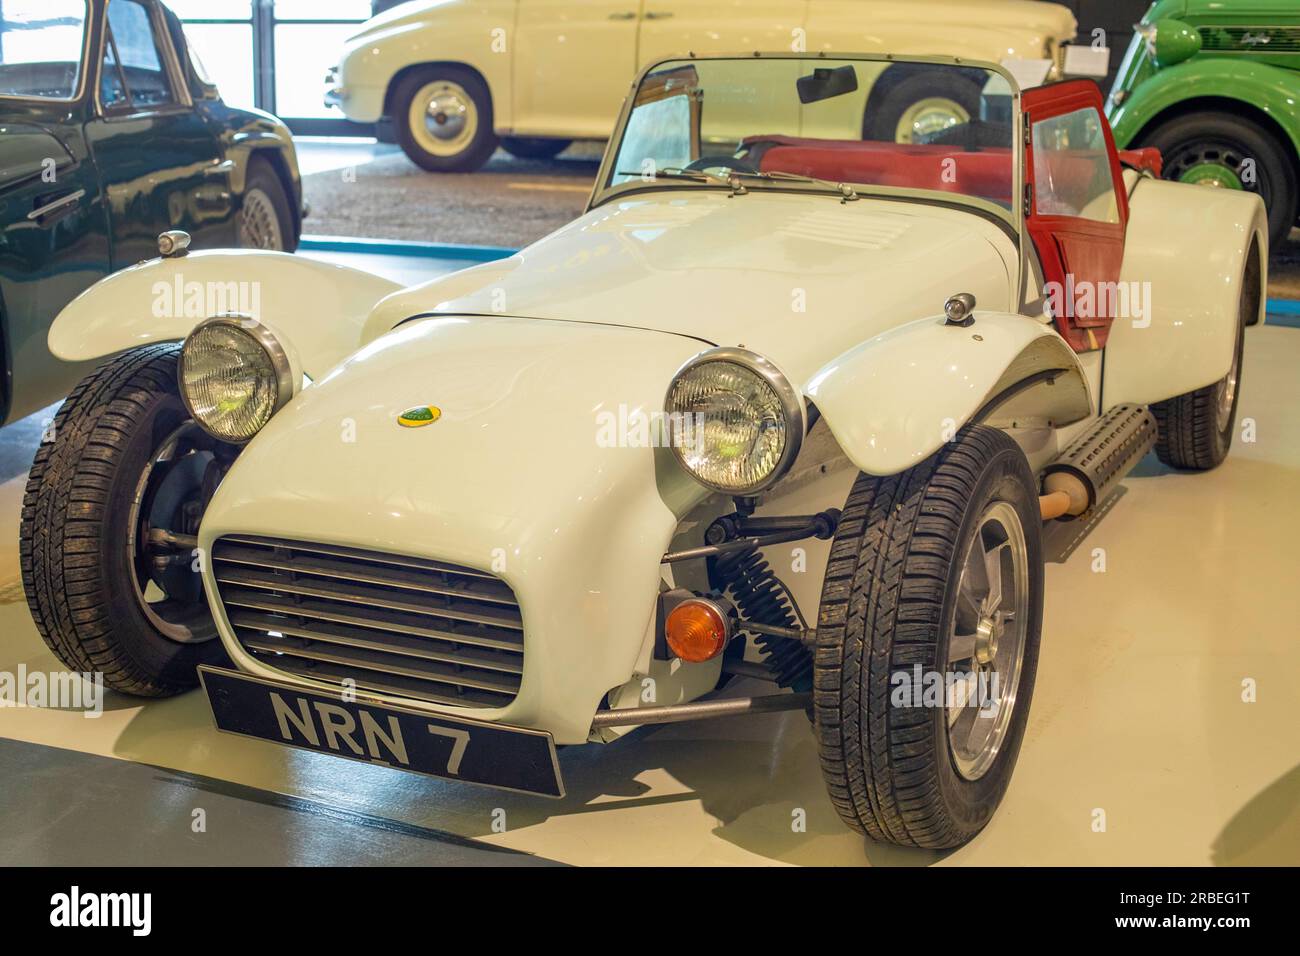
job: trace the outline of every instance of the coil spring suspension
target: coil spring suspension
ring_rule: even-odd
[[[727,589],[746,619],[782,627],[797,627],[798,622],[788,596],[770,566],[755,546],[713,558],[713,569],[717,586]],[[800,641],[789,638],[758,634],[755,639],[764,656],[764,662],[774,676],[778,685],[800,691],[810,691],[812,687],[812,657]]]

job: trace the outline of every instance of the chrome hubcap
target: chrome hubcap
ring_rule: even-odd
[[[951,757],[959,773],[969,781],[981,778],[996,760],[1010,726],[1024,653],[1029,597],[1029,564],[1024,529],[1015,510],[1009,503],[996,501],[983,511],[962,561],[952,625],[948,638],[947,666],[949,683],[945,722]]]
[[[436,81],[423,87],[412,100],[409,123],[412,134],[421,147],[434,155],[451,156],[461,152],[472,142],[477,132],[478,116],[474,102],[465,89],[458,84],[447,81]]]
[[[899,143],[921,142],[928,136],[941,132],[946,129],[969,121],[970,115],[957,101],[944,97],[929,97],[912,104],[902,115],[896,128],[895,140]]]
[[[1228,373],[1218,384],[1216,391],[1216,425],[1219,432],[1223,432],[1229,427],[1233,412],[1240,371],[1241,354],[1239,350],[1234,353],[1233,361]]]
[[[262,189],[252,188],[247,191],[244,197],[240,225],[241,245],[246,248],[254,248],[281,251],[284,247],[279,221],[272,199]]]

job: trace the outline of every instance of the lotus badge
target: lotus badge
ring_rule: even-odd
[[[429,405],[423,405],[410,408],[401,413],[397,420],[402,427],[414,428],[426,426],[436,422],[441,416],[441,410],[437,407]]]

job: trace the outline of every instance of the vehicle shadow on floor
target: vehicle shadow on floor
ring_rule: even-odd
[[[802,711],[637,729],[613,743],[560,748],[560,761],[567,792],[563,799],[552,800],[467,785],[215,733],[199,693],[180,698],[145,705],[114,740],[114,755],[163,767],[185,766],[186,772],[211,778],[221,787],[227,781],[313,801],[338,812],[363,815],[368,825],[385,818],[399,825],[501,843],[549,857],[566,858],[555,848],[572,840],[582,858],[566,862],[629,863],[709,863],[719,859],[700,838],[708,833],[750,854],[770,861],[809,865],[928,865],[946,854],[874,844],[843,824],[825,793],[812,732]],[[763,693],[757,681],[732,693]],[[672,835],[654,835],[657,828],[672,828]]]
[[[1250,800],[1230,819],[1211,845],[1211,859],[1216,866],[1300,866],[1300,765],[1297,765]]]

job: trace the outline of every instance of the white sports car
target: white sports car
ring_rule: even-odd
[[[889,57],[771,55],[676,59],[647,68],[625,103],[584,216],[514,256],[407,289],[363,273],[268,251],[187,253],[184,234],[161,237],[162,257],[108,278],[71,303],[50,331],[51,351],[69,361],[108,358],[66,401],[31,473],[21,527],[23,580],[39,630],[62,660],[128,694],[170,695],[204,684],[220,729],[463,781],[562,796],[557,746],[608,741],[634,725],[785,709],[808,711],[832,801],[847,823],[877,839],[930,847],[957,846],[985,826],[1008,785],[1029,715],[1044,610],[1043,523],[1092,514],[1148,450],[1176,468],[1209,469],[1225,459],[1233,434],[1245,326],[1260,319],[1268,249],[1264,206],[1254,194],[1205,190],[1153,178],[1158,153],[1117,154],[1095,84],[1074,80],[1021,93],[1000,66],[937,57],[907,59],[979,87],[979,110],[912,143],[862,138],[863,84]],[[713,693],[738,675],[770,681],[772,694]]]

